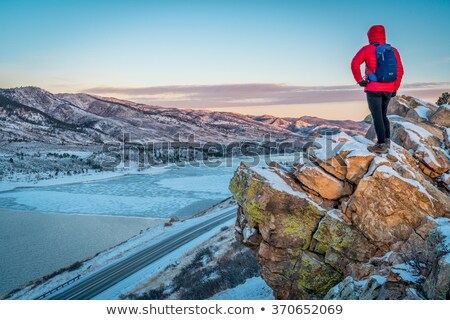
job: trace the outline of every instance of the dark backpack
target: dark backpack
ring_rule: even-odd
[[[375,71],[368,75],[368,80],[376,82],[393,82],[397,80],[397,61],[394,49],[389,44],[385,44],[371,43],[376,46],[376,53],[377,67]]]

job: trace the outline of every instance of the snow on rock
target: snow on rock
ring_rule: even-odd
[[[411,265],[403,263],[404,264],[397,264],[393,266],[391,270],[392,272],[397,274],[405,281],[413,283],[417,283],[424,278],[421,276],[417,269],[413,268]]]
[[[414,157],[420,161],[422,171],[433,178],[437,177],[443,173],[447,172],[450,168],[450,160],[448,156],[448,152],[441,147],[445,145],[442,140],[444,136],[443,131],[438,128],[434,127],[429,124],[423,124],[415,123],[408,121],[395,119],[393,127],[394,131],[393,136],[393,140],[407,149],[411,149]]]
[[[327,216],[328,215],[334,219],[335,219],[341,222],[345,222],[344,221],[342,218],[343,217],[338,216],[336,209],[332,209],[334,210],[330,210],[327,212]],[[339,215],[342,215],[342,213],[341,211]]]
[[[446,173],[441,176],[441,180],[446,188],[450,191],[450,173]]]
[[[406,121],[398,121],[396,123],[402,126],[410,133],[411,137],[414,141],[414,142],[419,143],[425,139],[426,139],[432,136],[432,134],[427,130],[411,123]]]
[[[425,120],[428,120],[429,115],[431,112],[432,111],[428,108],[423,106],[419,106],[414,109],[414,110],[418,115],[421,118]]]
[[[371,140],[342,133],[317,138],[306,154],[307,163],[295,163],[282,169],[276,164],[257,170],[258,176],[252,175],[252,169],[237,171],[229,187],[239,204],[236,238],[254,250],[262,267],[261,276],[273,290],[277,299],[315,299],[319,298],[354,299],[420,299],[437,297],[446,299],[450,287],[450,269],[447,245],[447,225],[450,214],[450,195],[442,185],[447,183],[449,154],[444,139],[449,134],[448,129],[430,122],[427,117],[438,107],[407,97],[402,97],[396,105],[398,113],[390,118],[392,125],[392,139],[389,153],[377,154],[366,151]],[[326,210],[316,220],[309,215],[310,203],[298,201],[305,196]],[[288,193],[296,199],[267,192],[275,186],[279,189],[302,190],[300,198],[293,192]],[[248,224],[254,229],[248,242],[242,233]],[[406,113],[415,111],[423,119],[405,118]],[[348,192],[325,193],[331,190],[341,190],[348,185]],[[273,182],[278,174],[283,187]],[[437,269],[431,272],[430,265]]]
[[[406,178],[399,175],[400,174],[396,171],[390,166],[384,165],[380,165],[382,166],[377,167],[376,171],[383,174],[384,175],[388,176],[390,175],[395,177],[415,187],[416,188],[422,193],[427,196],[431,203],[432,203],[433,198],[427,191],[422,184],[415,180]]]
[[[383,285],[387,283],[387,279],[385,277],[378,275],[372,275],[367,278],[362,280],[358,280],[350,276],[347,277],[341,282],[329,290],[329,291],[324,298],[326,300],[371,300],[377,298],[383,286]]]
[[[291,195],[305,199],[309,199],[307,195],[303,192],[294,189],[284,180],[271,168],[266,169],[258,167],[254,167],[250,169],[255,172],[261,176],[269,183],[271,187],[279,191],[287,193]],[[320,210],[324,210],[319,205],[311,201],[310,203]]]
[[[342,132],[336,135],[329,135],[317,138],[314,141],[314,146],[319,147],[314,149],[313,154],[315,157],[323,161],[334,157],[338,154],[346,151],[350,152],[354,151],[355,153],[367,155],[368,154],[367,147],[368,140],[361,137],[356,139],[354,139],[346,133]]]
[[[446,218],[437,218],[436,221],[439,225],[437,228],[437,231],[441,233],[443,235],[442,244],[450,249],[450,219]]]

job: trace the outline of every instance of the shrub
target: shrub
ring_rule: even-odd
[[[450,104],[450,96],[449,92],[444,92],[438,99],[436,103],[437,104],[439,105]]]

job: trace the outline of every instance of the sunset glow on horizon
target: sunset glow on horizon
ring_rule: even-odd
[[[356,1],[188,1],[88,1],[64,2],[52,0],[37,1],[26,0],[22,1],[4,1],[0,3],[0,39],[4,50],[0,50],[0,88],[34,85],[54,93],[71,92],[83,92],[167,107],[190,108],[237,112],[245,114],[271,114],[277,116],[295,116],[310,115],[333,119],[362,119],[368,112],[363,91],[355,83],[350,70],[350,62],[353,56],[367,41],[367,29],[374,24],[385,24],[388,41],[400,50],[405,68],[405,74],[399,94],[409,94],[434,103],[442,91],[450,91],[450,43],[446,40],[448,36],[447,14],[450,10],[450,2],[437,0],[423,1],[378,1],[377,6],[389,8],[381,14],[371,15],[365,13],[374,11],[373,4]]]

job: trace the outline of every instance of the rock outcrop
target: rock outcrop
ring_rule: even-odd
[[[433,123],[441,126],[450,127],[450,105],[442,105],[433,114],[430,118],[430,121]]]
[[[242,162],[230,183],[230,189],[239,205],[236,223],[236,239],[255,250],[263,279],[273,288],[274,295],[279,299],[450,299],[450,208],[449,179],[450,159],[447,143],[448,128],[443,125],[440,107],[409,97],[398,97],[390,108],[393,139],[389,153],[381,155],[370,153],[366,148],[372,141],[360,136],[350,136],[344,133],[317,138],[314,145],[306,151],[305,162],[288,164],[272,163],[267,167],[249,167]],[[420,107],[427,108],[427,112],[419,111],[423,118],[410,117],[411,111]]]

